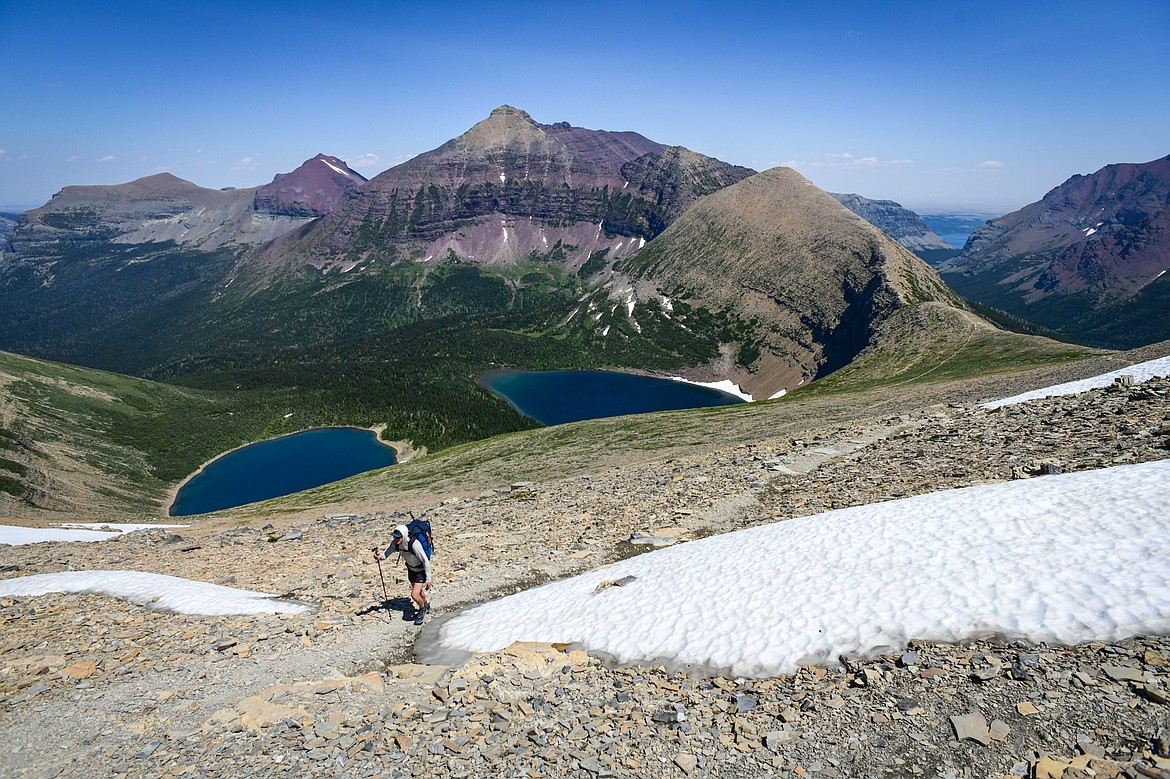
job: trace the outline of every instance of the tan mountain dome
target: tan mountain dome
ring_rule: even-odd
[[[715,311],[726,311],[750,325],[760,353],[738,378],[759,398],[805,383],[846,364],[873,341],[879,323],[901,307],[933,300],[959,308],[962,304],[928,265],[790,168],[773,168],[702,198],[624,266],[631,277],[652,281],[664,295]]]

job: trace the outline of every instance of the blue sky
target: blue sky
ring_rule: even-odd
[[[39,205],[66,184],[121,183],[164,170],[207,187],[258,186],[319,152],[336,154],[368,177],[456,136],[504,102],[525,109],[539,122],[564,121],[595,129],[628,130],[756,169],[790,164],[824,189],[894,199],[919,210],[972,209],[1003,213],[1037,199],[1073,174],[1091,172],[1111,162],[1140,162],[1170,155],[1170,2],[962,2],[575,2],[266,2],[104,3],[39,0],[0,0],[0,208]]]

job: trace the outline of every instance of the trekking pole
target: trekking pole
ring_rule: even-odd
[[[381,565],[381,561],[379,557],[375,557],[384,594],[384,604],[389,601],[388,594]],[[372,551],[378,552],[377,546]]]

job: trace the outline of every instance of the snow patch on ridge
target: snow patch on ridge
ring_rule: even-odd
[[[1170,376],[1170,356],[1151,360],[1082,380],[1064,383],[1034,390],[1002,399],[981,404],[981,408],[994,409],[1035,399],[1076,394],[1092,389],[1106,387],[1114,383],[1115,379],[1123,375],[1131,375],[1135,383],[1141,383],[1152,378]]]

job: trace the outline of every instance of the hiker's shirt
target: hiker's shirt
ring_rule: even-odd
[[[396,551],[405,562],[406,566],[413,571],[425,571],[426,581],[430,582],[432,578],[431,563],[419,540],[415,539],[408,548],[404,549],[392,544],[386,550],[382,557],[388,557],[390,553]]]

